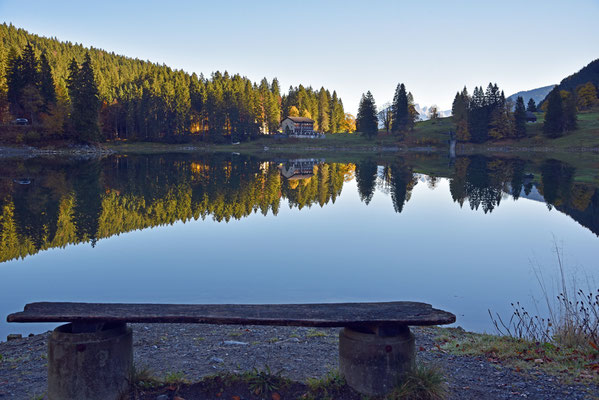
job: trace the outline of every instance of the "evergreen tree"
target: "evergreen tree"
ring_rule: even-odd
[[[557,85],[549,94],[547,97],[547,109],[544,122],[543,129],[544,134],[548,137],[553,138],[559,137],[563,135],[564,128],[563,121],[564,120],[562,99]]]
[[[71,110],[70,119],[75,137],[77,139],[84,142],[91,143],[98,142],[100,138],[99,116],[100,102],[96,83],[89,53],[86,53],[84,61],[80,69],[74,58],[69,68],[68,88],[71,101]]]
[[[577,106],[575,97],[571,92],[561,91],[560,94],[563,98],[563,108],[564,106],[563,115],[563,126],[565,131],[571,131],[577,129]]]
[[[377,170],[377,163],[371,159],[367,159],[357,164],[355,173],[356,175],[356,183],[360,199],[368,205],[373,196],[376,184]]]
[[[522,138],[526,136],[526,111],[523,98],[520,96],[518,96],[516,102],[514,113],[514,134],[516,138]]]
[[[330,103],[330,116],[329,121],[330,133],[338,133],[340,130],[341,123],[344,117],[343,107],[338,98],[336,91],[333,91]]]
[[[403,83],[397,85],[392,105],[393,114],[392,115],[392,132],[397,133],[406,131],[410,127],[409,120],[410,122],[409,104],[405,86]]]
[[[537,112],[537,107],[535,102],[533,98],[530,98],[528,102],[526,111],[533,112]]]
[[[6,66],[7,96],[7,101],[9,102],[11,115],[17,115],[20,110],[19,103],[22,91],[25,85],[21,70],[21,64],[22,66],[21,58],[18,54],[15,48],[11,48],[8,54]]]
[[[356,121],[356,126],[357,130],[367,137],[370,138],[375,137],[378,131],[378,120],[375,102],[370,90],[364,95],[363,93],[360,103]]]
[[[51,68],[49,64],[45,52],[40,57],[40,90],[44,103],[44,111],[47,112],[50,106],[56,103],[56,93],[54,81]]]
[[[468,119],[470,98],[467,91],[465,86],[462,92],[457,92],[452,105],[452,118],[456,126],[456,134],[457,140],[462,141],[470,141],[470,134],[468,128]]]
[[[23,86],[31,85],[35,87],[39,85],[40,80],[39,67],[39,63],[34,50],[30,43],[27,43],[24,49],[21,59],[21,69],[20,73],[23,81]]]
[[[322,133],[329,131],[330,113],[330,102],[328,98],[324,88],[322,86],[318,95],[318,104],[319,112],[318,123],[319,131]]]

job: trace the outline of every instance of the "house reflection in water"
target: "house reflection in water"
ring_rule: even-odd
[[[279,165],[279,169],[282,176],[289,180],[299,180],[308,179],[314,176],[314,167],[324,162],[324,159],[299,159],[289,160]]]

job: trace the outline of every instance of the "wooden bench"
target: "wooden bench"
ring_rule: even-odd
[[[111,304],[42,302],[25,305],[24,311],[7,316],[7,322],[69,322],[53,330],[48,347],[48,396],[49,400],[91,399],[117,399],[128,387],[128,381],[132,365],[132,334],[126,323],[182,323],[332,327],[342,327],[339,336],[340,372],[351,387],[364,394],[377,395],[389,393],[405,373],[414,367],[415,357],[414,338],[408,326],[442,325],[455,322],[455,314],[435,309],[426,303],[409,302],[298,304],[248,305]]]

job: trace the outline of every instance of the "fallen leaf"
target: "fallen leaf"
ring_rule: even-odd
[[[232,400],[241,400],[240,396],[232,396]]]
[[[419,347],[419,351],[425,351],[425,348],[421,346]]]
[[[537,358],[538,359],[534,359],[534,363],[538,364],[542,364],[544,362],[543,359]]]
[[[272,400],[281,400],[281,396],[276,392],[275,391],[272,395]]]
[[[186,400],[178,396],[176,396],[172,399],[175,400]]]

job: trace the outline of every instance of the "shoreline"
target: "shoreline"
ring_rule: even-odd
[[[349,146],[286,145],[274,144],[269,146],[257,145],[253,143],[245,143],[239,146],[223,145],[170,144],[147,142],[135,142],[124,144],[117,144],[107,143],[96,145],[71,145],[67,147],[55,147],[42,148],[31,146],[14,146],[0,145],[0,158],[67,157],[90,158],[98,158],[118,154],[137,154],[184,153],[189,154],[204,153],[234,153],[254,155],[283,154],[293,155],[311,153],[317,154],[324,153],[345,154],[349,155],[354,154],[364,155],[369,154],[445,154],[449,153],[449,148],[432,146],[382,145],[377,144]],[[456,157],[477,154],[527,154],[534,156],[541,154],[582,154],[599,155],[599,147],[552,147],[546,146],[534,147],[505,145],[473,144],[458,144],[456,151]]]
[[[196,382],[210,376],[228,374],[242,374],[255,368],[261,370],[267,366],[272,372],[281,370],[281,376],[304,383],[309,379],[322,379],[338,367],[338,328],[318,328],[183,324],[132,324],[134,335],[134,357],[136,368],[148,371],[157,378],[164,380],[169,376],[178,376],[185,382]],[[518,370],[485,356],[467,356],[455,354],[439,337],[450,335],[458,337],[473,334],[465,332],[460,328],[430,328],[412,328],[416,338],[417,359],[420,364],[439,367],[447,381],[450,399],[506,399],[518,397],[564,399],[584,399],[599,391],[599,387],[589,381],[572,384],[561,382],[559,377],[548,374],[534,364],[530,370]],[[0,398],[15,399],[43,398],[46,386],[46,349],[49,332],[0,343]],[[155,393],[149,397],[143,397],[151,400],[158,398]],[[188,400],[195,397],[182,396]]]

